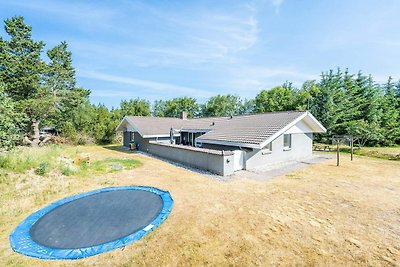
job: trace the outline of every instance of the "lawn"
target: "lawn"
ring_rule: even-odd
[[[258,181],[240,178],[223,181],[204,176],[150,157],[118,151],[110,147],[88,146],[84,147],[60,147],[51,157],[47,151],[43,157],[49,159],[63,155],[73,156],[75,152],[89,153],[92,160],[107,163],[96,163],[104,167],[94,167],[86,172],[63,175],[62,170],[54,166],[44,175],[37,175],[34,170],[46,159],[39,160],[26,170],[9,167],[0,171],[0,266],[113,266],[177,266],[200,265],[220,266],[279,265],[354,265],[397,265],[400,261],[400,162],[388,160],[356,156],[352,163],[347,157],[342,157],[341,166],[337,168],[333,159],[290,174],[267,181]],[[75,261],[42,261],[13,253],[8,242],[9,234],[25,217],[47,204],[64,197],[108,186],[120,186],[125,185],[147,185],[170,191],[175,203],[170,216],[161,226],[141,240],[122,249]],[[120,170],[110,169],[106,166],[120,164],[127,159],[132,165]],[[41,152],[31,151],[35,156]]]
[[[399,160],[400,162],[400,147],[363,147],[363,148],[355,150],[355,154],[366,156],[374,157],[392,160]]]
[[[400,148],[399,146],[389,147],[361,147],[355,146],[353,151],[355,155],[365,156],[384,159],[400,161]],[[348,153],[352,152],[350,146],[344,145],[340,145],[340,152]],[[319,149],[323,149],[323,148],[328,145],[324,144],[321,144],[317,143],[313,145],[320,147],[319,148]],[[336,145],[329,145],[332,154],[336,149]]]

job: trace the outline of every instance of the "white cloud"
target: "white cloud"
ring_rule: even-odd
[[[285,79],[282,81],[304,81],[309,80],[318,79],[319,75],[318,74],[313,74],[307,73],[300,71],[295,68],[273,68],[253,66],[244,66],[241,68],[236,68],[231,70],[232,75],[242,79],[248,80],[252,80],[254,85],[256,80],[261,85],[263,81],[267,81],[273,79]]]
[[[77,76],[87,78],[104,81],[117,83],[131,85],[137,87],[149,89],[154,90],[164,95],[179,96],[204,97],[209,97],[213,95],[211,92],[200,89],[183,86],[175,85],[176,84],[158,82],[140,79],[129,77],[113,75],[103,73],[95,71],[78,70]],[[106,97],[110,92],[103,92],[105,91],[97,93]],[[125,91],[120,91],[118,92],[114,92],[124,96]],[[130,94],[126,90],[127,94],[125,96]]]
[[[96,97],[103,98],[101,97],[113,98],[117,98],[128,99],[137,97],[137,94],[134,93],[130,91],[117,90],[103,89],[98,89],[92,92],[91,91],[90,97]]]
[[[95,5],[81,1],[77,2],[67,2],[55,1],[41,0],[39,1],[11,1],[5,4],[12,6],[17,7],[24,13],[28,10],[32,11],[33,10],[39,12],[47,17],[54,17],[58,20],[63,20],[69,24],[73,24],[77,26],[77,29],[84,31],[91,31],[94,29],[109,29],[111,21],[118,16],[118,12],[114,9],[104,7],[98,4]]]
[[[253,9],[247,8],[234,14],[225,14],[221,12],[202,11],[195,10],[188,15],[166,13],[158,15],[154,22],[158,26],[148,25],[142,21],[134,27],[121,27],[113,31],[106,32],[113,38],[100,38],[100,40],[82,39],[73,39],[69,42],[74,53],[85,60],[94,59],[103,63],[112,62],[119,62],[126,65],[143,67],[183,66],[187,68],[195,68],[200,65],[211,63],[224,64],[235,62],[242,52],[251,49],[258,41],[260,29]],[[157,31],[153,31],[153,27],[157,27]],[[118,43],[114,40],[123,40]]]
[[[287,81],[292,82],[294,86],[300,87],[304,81],[318,79],[319,77],[318,73],[314,74],[307,73],[300,71],[295,68],[271,68],[260,66],[243,66],[241,67],[231,68],[229,71],[229,76],[234,78],[224,81],[226,83],[219,85],[224,88],[231,88],[230,91],[224,93],[234,93],[244,97],[254,97],[260,90],[273,88],[282,84]]]
[[[279,14],[280,8],[284,1],[285,0],[270,0],[272,5],[273,5],[275,9],[275,13],[278,14]]]
[[[34,3],[27,1],[16,1],[8,3],[8,5],[18,7],[23,11],[43,13],[49,19],[57,17],[56,22],[64,21],[61,25],[57,24],[61,36],[51,36],[56,44],[61,40],[67,40],[73,50],[74,55],[95,62],[116,62],[128,63],[132,66],[146,67],[153,66],[167,66],[174,65],[195,68],[196,65],[212,63],[233,63],[241,52],[251,49],[258,41],[260,32],[259,25],[256,15],[257,11],[251,4],[230,6],[229,9],[199,8],[194,5],[184,12],[178,8],[165,10],[144,2],[126,2],[110,6],[104,3],[68,2],[41,0]],[[73,28],[72,37],[62,30],[65,23]],[[76,34],[83,32],[85,35]]]
[[[188,34],[188,38],[184,39],[183,44],[190,44],[191,47],[199,49],[198,52],[211,51],[215,51],[210,57],[215,57],[216,55],[225,56],[230,53],[236,53],[240,51],[250,49],[257,42],[259,33],[258,22],[254,15],[254,11],[249,9],[242,14],[233,14],[229,15],[216,13],[212,14],[207,13],[205,14],[201,13],[190,19],[180,18],[174,21],[181,25],[181,31]]]

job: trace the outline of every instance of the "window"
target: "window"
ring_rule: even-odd
[[[264,155],[265,154],[270,154],[272,151],[272,142],[268,143],[262,150],[262,154]]]
[[[291,148],[291,134],[284,134],[284,146],[283,144],[284,150],[290,150]]]

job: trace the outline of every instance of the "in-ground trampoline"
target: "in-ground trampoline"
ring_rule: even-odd
[[[122,247],[141,238],[153,230],[167,218],[172,208],[173,200],[168,192],[152,187],[131,186],[127,187],[110,187],[72,196],[58,201],[34,213],[25,219],[10,235],[10,243],[14,251],[29,256],[44,259],[79,259]]]

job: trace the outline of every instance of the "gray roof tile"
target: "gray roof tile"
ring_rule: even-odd
[[[128,121],[143,135],[169,135],[171,127],[175,129],[179,129],[183,126],[184,120],[178,118],[158,117],[154,117],[132,116],[127,116]]]
[[[305,113],[304,111],[290,111],[288,112],[276,112],[228,117],[218,117],[191,119],[185,120],[174,118],[146,117],[129,116],[128,119],[141,134],[146,135],[168,135],[171,127],[177,130],[187,131],[190,130],[203,130],[207,132],[196,139],[199,141],[205,140],[236,143],[251,144],[259,145],[267,139],[297,118]]]
[[[227,120],[215,122],[215,126],[211,127],[212,131],[206,133],[198,138],[199,141],[204,140],[219,141],[237,143],[254,144],[258,145],[267,139],[304,113],[305,112],[276,112],[274,113],[268,113],[240,116],[235,116],[232,118]]]

